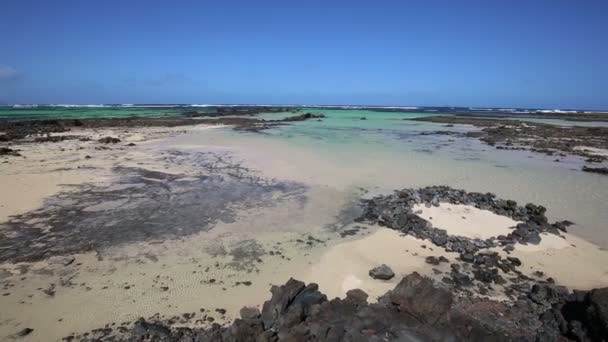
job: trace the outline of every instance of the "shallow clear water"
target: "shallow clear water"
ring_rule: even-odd
[[[474,191],[495,193],[500,197],[513,199],[522,203],[533,202],[547,207],[550,218],[555,220],[568,219],[577,223],[571,231],[604,247],[608,247],[608,207],[608,182],[605,176],[581,172],[582,160],[575,157],[560,158],[559,162],[555,161],[556,157],[528,152],[499,150],[481,143],[477,139],[427,133],[446,130],[464,132],[476,129],[472,126],[458,125],[449,128],[441,124],[403,120],[427,114],[365,111],[361,110],[339,110],[311,109],[306,111],[325,114],[326,118],[319,120],[310,120],[280,127],[267,131],[263,138],[251,136],[252,141],[240,140],[236,135],[232,138],[244,144],[252,144],[261,139],[298,148],[285,161],[316,174],[329,186],[340,184],[365,187],[374,191],[389,191],[400,188],[434,185],[448,185]],[[315,160],[298,164],[298,150],[321,156],[323,161]],[[281,114],[267,114],[269,118]],[[266,145],[269,154],[274,153]],[[328,165],[320,165],[328,160]]]
[[[575,233],[604,247],[608,247],[608,207],[608,182],[605,176],[581,172],[582,161],[576,158],[562,158],[558,164],[553,157],[525,152],[497,150],[474,139],[449,135],[427,134],[438,131],[452,131],[465,132],[476,129],[465,124],[447,128],[442,124],[406,120],[432,114],[356,109],[327,109],[303,108],[301,112],[323,113],[326,117],[319,120],[314,119],[273,128],[263,134],[235,132],[228,129],[222,130],[220,140],[232,148],[252,147],[246,150],[250,156],[263,148],[266,155],[260,167],[272,173],[273,160],[282,158],[280,166],[292,173],[305,172],[326,186],[364,187],[372,191],[389,191],[399,188],[444,184],[473,191],[494,192],[502,197],[545,205],[552,219],[570,219],[578,224],[571,229]],[[181,107],[168,107],[40,108],[5,108],[0,108],[0,117],[34,117],[39,118],[62,117],[110,117],[174,115],[193,108]],[[560,120],[530,119],[530,121],[560,124],[590,124]],[[285,113],[260,114],[263,119],[278,119],[295,114]],[[202,143],[209,144],[205,135],[201,135]],[[199,111],[206,108],[194,108]]]

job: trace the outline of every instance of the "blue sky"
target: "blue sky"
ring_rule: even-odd
[[[499,106],[608,109],[608,1],[537,0],[351,1],[216,1],[121,1],[3,0],[0,24],[0,102],[9,103],[288,103],[408,105]]]

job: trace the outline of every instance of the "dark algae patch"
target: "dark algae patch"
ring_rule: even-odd
[[[273,206],[280,197],[275,194],[303,196],[304,186],[294,183],[269,181],[254,176],[246,169],[225,159],[220,163],[215,155],[200,153],[197,157],[201,169],[210,171],[205,175],[190,177],[137,168],[116,167],[114,171],[119,180],[110,187],[88,184],[79,185],[70,191],[60,193],[45,200],[44,206],[36,210],[12,217],[10,221],[0,224],[3,236],[0,240],[0,262],[36,261],[55,255],[66,255],[86,251],[99,251],[105,248],[127,243],[157,239],[178,238],[211,229],[218,222],[232,222],[238,210],[262,206]]]

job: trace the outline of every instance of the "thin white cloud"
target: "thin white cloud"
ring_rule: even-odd
[[[15,69],[9,66],[4,65],[0,65],[0,81],[10,81],[15,80],[19,78],[21,74]]]

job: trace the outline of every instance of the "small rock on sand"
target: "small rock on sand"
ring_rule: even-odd
[[[23,337],[29,335],[32,331],[33,333],[33,329],[29,328],[24,328],[23,330],[19,331],[16,335],[20,337]]]
[[[392,269],[388,266],[384,264],[374,268],[369,271],[369,274],[372,278],[377,279],[384,280],[388,280],[392,279],[395,275]]]

